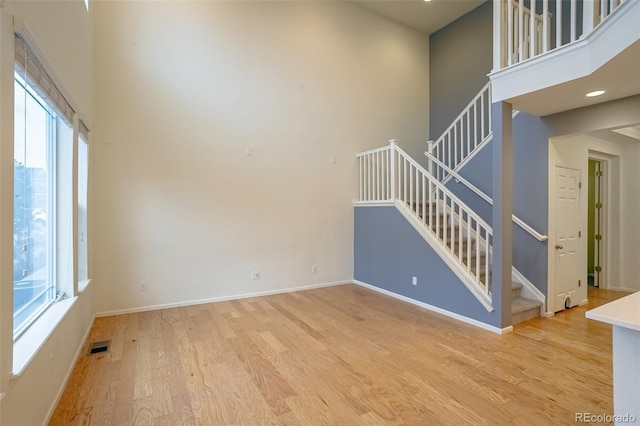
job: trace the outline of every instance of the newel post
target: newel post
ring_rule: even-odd
[[[429,161],[427,170],[431,176],[435,176],[434,173],[434,164],[432,158],[434,154],[434,149],[435,143],[432,139],[427,142],[428,146],[427,151],[430,156],[428,159]]]
[[[502,59],[504,50],[502,44],[506,37],[503,37],[504,26],[503,17],[502,8],[506,7],[504,0],[497,0],[493,2],[493,73],[498,71],[504,66]]]
[[[396,139],[392,139],[389,141],[390,143],[390,195],[391,201],[395,202],[396,196],[396,161],[395,157],[396,149]]]

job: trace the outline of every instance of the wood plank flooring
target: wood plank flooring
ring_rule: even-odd
[[[50,425],[334,425],[453,425],[573,425],[576,413],[613,414],[612,389],[611,326],[585,319],[584,311],[627,294],[618,292],[590,289],[590,304],[557,314],[552,318],[539,318],[517,325],[513,333],[501,336],[473,327],[354,285],[346,285],[308,291],[96,319],[86,346],[51,420]],[[113,345],[108,353],[86,355],[91,342],[111,339]]]

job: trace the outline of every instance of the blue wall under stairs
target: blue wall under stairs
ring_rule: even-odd
[[[500,328],[500,307],[495,306],[495,311],[489,313],[440,257],[394,206],[366,207],[355,207],[354,264],[354,279],[466,317]],[[412,276],[417,276],[418,282],[417,286],[412,285]]]

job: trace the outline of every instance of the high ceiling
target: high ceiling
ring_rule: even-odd
[[[542,116],[630,96],[640,93],[640,40],[603,66],[586,76],[555,86],[533,91],[509,100],[515,108],[538,116]],[[436,31],[484,3],[487,0],[351,0],[354,4],[387,18],[428,35]],[[596,98],[586,98],[584,94],[597,89],[606,90],[606,95]],[[618,134],[617,137],[629,137],[633,140],[633,136]]]
[[[419,0],[353,0],[352,2],[366,9],[428,35],[436,31],[485,2],[485,0],[433,0],[429,1]]]

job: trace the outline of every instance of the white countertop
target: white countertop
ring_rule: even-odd
[[[593,309],[586,312],[586,317],[595,320],[630,329],[640,331],[640,291]]]

